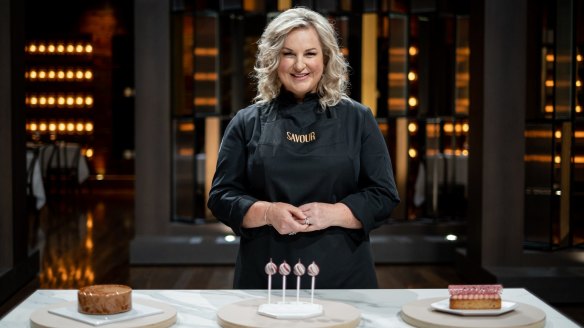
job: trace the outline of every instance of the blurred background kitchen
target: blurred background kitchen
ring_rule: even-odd
[[[334,20],[342,50],[350,64],[350,96],[371,108],[386,139],[402,202],[372,238],[381,288],[444,288],[450,283],[501,283],[507,287],[524,287],[584,325],[584,90],[584,1],[578,0],[442,0],[231,0],[211,1],[177,0],[73,1],[3,0],[0,4],[0,282],[0,316],[37,288],[74,288],[97,283],[124,283],[136,288],[230,288],[238,238],[212,216],[205,206],[223,130],[236,112],[248,104],[256,93],[250,75],[255,61],[256,43],[267,21],[290,6],[308,6]]]

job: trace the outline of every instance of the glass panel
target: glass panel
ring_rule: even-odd
[[[553,179],[553,156],[554,152],[553,145],[553,127],[551,123],[529,123],[526,125],[525,136],[526,143],[525,164],[526,190],[525,199],[525,234],[526,246],[538,247],[542,247],[546,248],[550,247],[550,230],[552,222],[552,215],[553,209],[557,204],[557,200],[551,187]]]
[[[573,91],[573,38],[573,5],[571,0],[558,0],[556,10],[557,10],[556,29],[556,50],[555,63],[556,67],[554,84],[555,88],[555,100],[556,118],[561,119],[569,119],[571,115]]]
[[[571,206],[570,212],[571,218],[572,245],[584,245],[584,123],[583,119],[584,115],[582,108],[584,104],[584,66],[584,2],[579,1],[574,4],[576,16],[575,24],[576,38],[576,90],[575,113],[576,123],[574,125],[573,158]]]
[[[584,122],[579,122],[575,125],[573,153],[574,157],[572,161],[573,165],[573,175],[571,201],[571,219],[572,241],[573,245],[580,245],[584,244]]]
[[[431,216],[454,217],[464,217],[466,213],[466,208],[468,192],[468,124],[467,120],[459,121],[448,119],[437,119],[428,119],[426,126],[426,175],[427,179],[426,186],[427,211]]]
[[[407,103],[408,95],[407,77],[408,69],[408,21],[407,16],[389,15],[389,33],[388,68],[388,110],[390,116],[401,115],[405,115],[408,107]],[[417,107],[417,97],[408,104],[412,107]]]
[[[219,57],[218,44],[218,16],[214,14],[198,15],[195,17],[193,61],[193,94],[194,92],[193,104],[197,115],[202,114],[215,113],[219,104],[217,92],[218,70],[217,62]]]
[[[180,116],[188,116],[192,115],[193,84],[193,69],[194,29],[194,20],[192,15],[182,15],[176,15],[173,19],[173,29],[174,41],[172,46],[173,52],[173,80],[172,91],[173,95],[172,99],[173,103],[172,109],[174,114]]]
[[[188,118],[186,119],[175,119],[173,123],[174,146],[173,149],[173,189],[174,193],[173,202],[173,219],[183,221],[192,221],[194,217],[195,181],[198,177],[195,173],[195,156],[194,141],[195,125],[193,119]]]
[[[469,31],[469,17],[463,16],[457,17],[456,40],[455,80],[455,112],[456,116],[468,116],[469,112],[470,83],[470,62]]]

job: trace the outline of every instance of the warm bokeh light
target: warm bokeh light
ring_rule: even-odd
[[[90,70],[86,70],[84,75],[85,79],[89,80],[92,79],[93,75],[91,71]]]
[[[91,45],[89,44],[85,46],[85,52],[88,53],[92,53],[93,49]]]
[[[562,132],[559,130],[555,132],[555,137],[556,139],[560,139],[562,136]]]
[[[411,133],[415,133],[417,130],[417,124],[412,122],[411,121],[408,125],[408,131]]]
[[[556,164],[560,164],[561,162],[561,157],[558,155],[557,154],[554,158],[554,161]]]
[[[85,156],[89,158],[93,157],[93,150],[92,148],[88,148],[85,153]]]
[[[85,99],[85,105],[88,106],[88,107],[93,105],[93,98],[89,96],[88,95]]]
[[[463,123],[462,127],[462,131],[464,132],[468,132],[469,130],[469,124],[467,123]]]
[[[409,49],[409,54],[410,56],[414,56],[418,54],[418,49],[414,46],[410,46]]]
[[[74,123],[70,122],[68,123],[67,124],[67,131],[69,132],[73,132],[75,128],[75,127]]]
[[[76,131],[78,132],[82,132],[84,130],[84,126],[83,123],[77,123],[76,126]]]
[[[545,86],[548,87],[553,87],[554,85],[554,81],[552,80],[546,80],[545,82]]]
[[[408,155],[412,158],[415,158],[417,156],[417,152],[414,148],[410,148],[408,151]]]
[[[94,131],[93,130],[93,124],[90,122],[89,122],[85,124],[85,131],[90,132]]]
[[[553,62],[554,60],[554,55],[552,54],[547,54],[545,57],[546,61],[549,62]]]
[[[408,80],[411,81],[415,81],[417,78],[417,74],[415,72],[411,71],[408,74]]]
[[[414,107],[418,105],[418,101],[417,98],[413,97],[411,97],[408,99],[408,103],[410,107]]]
[[[452,133],[454,131],[454,127],[452,123],[446,123],[443,128],[444,132],[448,133]]]

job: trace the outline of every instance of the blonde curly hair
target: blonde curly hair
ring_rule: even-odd
[[[269,23],[258,42],[258,49],[256,62],[254,68],[254,76],[257,82],[257,94],[253,101],[260,103],[268,103],[279,95],[282,84],[278,77],[277,72],[280,61],[280,53],[287,35],[294,29],[314,27],[319,37],[322,48],[325,68],[322,77],[317,86],[320,105],[324,108],[336,105],[344,98],[348,98],[347,92],[348,84],[348,64],[340,51],[337,41],[337,35],[335,29],[325,17],[307,8],[299,7],[284,11]]]

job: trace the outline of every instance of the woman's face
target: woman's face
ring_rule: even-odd
[[[313,27],[307,28],[298,28],[289,33],[286,38],[280,54],[280,61],[278,69],[278,76],[285,89],[292,93],[298,100],[302,100],[307,93],[315,92],[324,70],[324,59],[321,44],[317,33]]]

